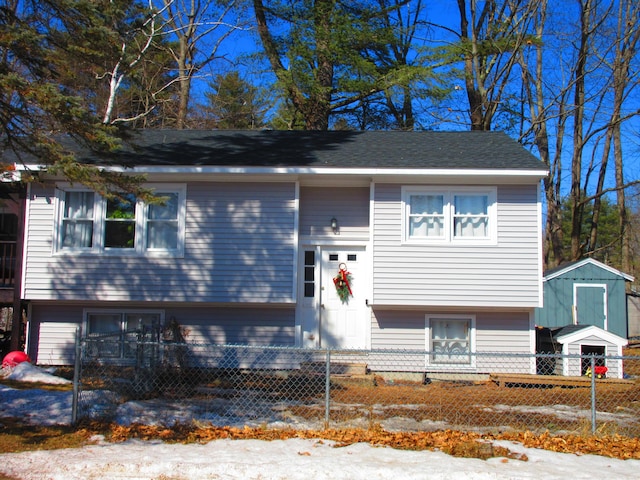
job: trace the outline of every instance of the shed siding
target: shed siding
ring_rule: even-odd
[[[335,217],[338,221],[340,237],[354,237],[368,239],[369,231],[369,206],[370,196],[368,187],[337,188],[302,187],[300,193],[300,236],[334,236],[330,226],[330,220]]]
[[[174,317],[187,333],[186,341],[190,343],[210,346],[228,344],[293,346],[295,342],[295,309],[287,307],[261,308],[205,307],[179,307],[163,308],[157,304],[145,304],[142,309],[164,310],[165,322]],[[82,326],[84,308],[132,311],[140,308],[123,304],[90,304],[86,305],[34,304],[32,310],[29,349],[29,353],[36,363],[46,365],[72,365],[74,360],[75,329]],[[213,348],[201,348],[197,356],[204,360],[208,354],[214,355]]]
[[[53,255],[54,212],[53,187],[46,190],[34,187],[30,206],[28,236],[26,242],[25,299],[138,301],[245,302],[293,302],[295,262],[294,230],[296,217],[295,183],[195,183],[188,185],[187,196],[184,258],[90,255]]]
[[[402,244],[401,185],[378,184],[375,188],[374,234],[373,239],[373,271],[374,305],[414,305],[528,308],[538,306],[541,292],[539,286],[541,260],[539,256],[539,224],[536,186],[499,186],[497,192],[497,209],[498,233],[497,244],[483,246]]]
[[[475,314],[476,321],[475,326],[475,371],[486,373],[490,372],[531,373],[534,365],[533,357],[525,357],[519,362],[514,362],[514,357],[483,355],[485,353],[503,353],[532,354],[532,340],[530,326],[530,314],[526,312],[480,312]],[[395,366],[407,370],[414,369],[420,371],[437,368],[433,366],[425,367],[425,353],[429,347],[426,335],[425,318],[427,314],[445,314],[456,313],[449,310],[406,310],[374,309],[372,316],[372,349],[391,349],[406,350],[415,352],[400,356],[404,359]],[[460,314],[471,314],[474,312],[467,311]],[[386,362],[391,363],[387,357]]]
[[[627,297],[628,331],[629,338],[640,337],[640,296],[633,294],[628,294]]]
[[[573,323],[574,284],[607,284],[607,330],[623,338],[627,338],[627,311],[625,285],[625,279],[605,269],[592,264],[585,264],[544,282],[543,286],[544,296],[544,307],[536,310],[536,324],[550,328],[567,326]],[[604,325],[595,325],[601,327]]]

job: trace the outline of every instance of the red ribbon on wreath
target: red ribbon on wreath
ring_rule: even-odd
[[[339,267],[339,271],[337,276],[333,278],[333,281],[337,291],[338,295],[343,302],[348,298],[348,296],[352,295],[352,291],[350,286],[351,274],[346,269],[346,265],[342,262]]]

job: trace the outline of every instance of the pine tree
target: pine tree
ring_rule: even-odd
[[[209,84],[210,90],[204,94],[209,104],[203,108],[211,128],[222,129],[255,129],[263,127],[265,114],[270,105],[267,99],[266,94],[262,89],[253,86],[241,78],[238,72],[234,71],[226,74],[218,75]]]

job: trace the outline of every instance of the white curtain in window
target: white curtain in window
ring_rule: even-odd
[[[149,204],[147,218],[147,248],[156,249],[176,249],[178,246],[178,213],[179,197],[177,193],[157,193],[158,197],[163,197],[166,201],[161,205]]]
[[[432,361],[435,363],[469,363],[470,344],[469,342],[470,330],[470,322],[462,319],[432,319],[430,323],[431,333]]]
[[[444,236],[444,199],[442,195],[412,195],[410,198],[410,214],[409,237],[417,236],[422,237],[440,237]]]
[[[489,237],[488,226],[488,197],[485,195],[454,195],[454,235],[457,237]]]
[[[431,323],[432,339],[437,340],[462,340],[466,341],[468,339],[469,329],[469,325],[468,321],[462,320],[436,319],[432,319]]]
[[[66,192],[65,199],[62,232],[62,246],[70,248],[87,247],[92,247],[94,207],[94,192]]]

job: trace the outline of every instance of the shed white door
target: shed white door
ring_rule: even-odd
[[[607,288],[606,284],[574,284],[574,322],[581,325],[593,325],[606,330],[608,329],[607,308]]]

